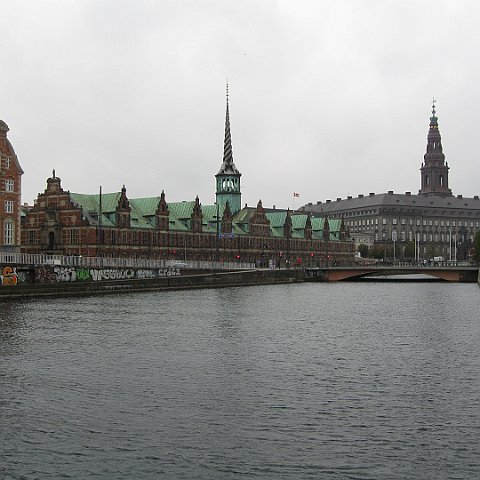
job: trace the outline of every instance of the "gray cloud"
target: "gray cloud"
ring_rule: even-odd
[[[24,169],[23,200],[31,203],[54,167],[65,188],[79,192],[118,191],[124,183],[130,196],[157,195],[163,188],[170,202],[198,196],[204,204],[214,202],[214,175],[222,162],[226,77],[231,84],[231,121],[234,159],[242,175],[243,201],[254,205],[260,197],[266,206],[292,207],[292,191],[301,192],[300,203],[386,190],[417,192],[419,185],[419,169],[425,149],[431,97],[438,98],[437,110],[446,156],[451,168],[452,191],[470,196],[478,193],[475,140],[479,74],[476,62],[480,39],[475,23],[480,8],[475,1],[395,1],[345,0],[337,2],[298,1],[189,1],[19,0],[3,5],[0,23],[3,64],[0,79],[0,116],[10,127],[9,135]]]

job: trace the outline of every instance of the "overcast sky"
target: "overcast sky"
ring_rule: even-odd
[[[230,83],[230,114],[234,161],[242,174],[242,202],[254,206],[260,198],[265,206],[292,207],[293,192],[301,193],[294,206],[352,195],[392,191],[417,193],[420,186],[420,167],[425,151],[432,96],[437,99],[437,112],[445,155],[450,167],[450,185],[455,195],[480,195],[477,108],[480,98],[480,2],[473,0],[98,0],[4,0],[0,17],[1,66],[0,71],[0,118],[10,126],[9,138],[24,170],[22,201],[31,204],[54,168],[66,190],[83,193],[119,191],[124,183],[129,197],[155,196],[165,189],[167,201],[193,200],[197,194],[204,205],[215,202],[215,176],[222,162],[225,114],[225,82]]]

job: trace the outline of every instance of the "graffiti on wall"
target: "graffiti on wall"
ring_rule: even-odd
[[[39,283],[62,283],[73,282],[92,281],[96,282],[110,280],[143,279],[164,277],[181,275],[179,268],[168,268],[151,270],[147,269],[141,269],[135,270],[131,268],[120,269],[106,268],[102,269],[92,268],[66,267],[55,266],[57,267],[39,267],[35,268],[35,281]]]
[[[88,281],[92,279],[92,275],[90,269],[85,268],[65,267],[54,267],[53,272],[54,278],[56,283],[65,282]]]
[[[17,285],[19,279],[17,274],[16,267],[12,267],[8,266],[3,268],[2,273],[0,276],[0,285],[7,286]]]
[[[56,282],[56,278],[55,274],[51,268],[50,267],[46,267],[40,266],[42,267],[36,267],[35,270],[35,283],[54,283]]]

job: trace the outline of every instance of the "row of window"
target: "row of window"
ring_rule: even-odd
[[[98,244],[103,246],[124,245],[138,246],[145,245],[150,246],[175,245],[179,248],[216,248],[214,247],[225,248],[231,247],[241,249],[255,249],[265,251],[286,251],[288,248],[299,251],[306,248],[316,251],[324,248],[324,240],[319,240],[291,239],[287,245],[286,238],[260,238],[239,236],[228,239],[216,239],[215,235],[209,234],[201,234],[195,235],[147,231],[149,232],[105,229],[100,232]],[[70,245],[77,245],[81,243],[81,229],[63,229],[61,242]],[[41,244],[40,232],[35,229],[24,231],[24,241],[26,245],[37,245]],[[349,246],[333,240],[329,245],[329,249],[337,251],[348,250]],[[52,237],[52,246],[56,238]]]
[[[479,228],[479,221],[455,220],[444,220],[420,218],[415,219],[411,218],[407,219],[402,217],[400,220],[400,224],[414,226],[412,225],[420,226],[451,227],[462,227]],[[361,226],[379,225],[379,218],[373,218],[371,219],[366,219],[347,221],[346,224],[352,227]],[[397,225],[399,223],[397,218],[391,218],[391,225]],[[387,225],[389,219],[385,218],[381,218],[381,225]]]
[[[458,242],[464,242],[468,240],[473,243],[474,236],[472,234],[468,235],[462,235],[454,233],[451,234],[447,233],[417,232],[416,237],[416,241],[429,242],[439,242],[443,243]],[[403,242],[407,241],[407,232],[403,231],[399,232],[393,231],[391,240],[396,241],[398,240]],[[412,243],[415,239],[415,234],[411,229],[408,233],[408,241]],[[387,239],[387,233],[384,229],[381,234],[382,241]],[[375,232],[375,241],[380,241],[380,232]]]

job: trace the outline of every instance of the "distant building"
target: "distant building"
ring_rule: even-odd
[[[449,186],[449,166],[445,161],[435,108],[433,104],[427,139],[427,148],[421,168],[420,189],[417,196],[407,192],[401,194],[390,192],[379,194],[372,193],[323,202],[309,203],[301,208],[302,212],[318,215],[327,215],[333,219],[343,218],[352,238],[358,247],[362,243],[368,245],[372,252],[381,253],[386,257],[427,259],[436,256],[442,256],[446,260],[464,260],[468,259],[474,235],[479,231],[480,213],[480,197],[465,198],[461,195],[454,196]]]
[[[216,176],[216,204],[202,205],[198,197],[191,201],[167,203],[164,191],[159,196],[142,198],[128,198],[125,185],[120,192],[91,194],[72,193],[63,189],[60,178],[53,172],[43,193],[38,196],[34,206],[24,212],[22,231],[22,252],[71,255],[185,260],[209,260],[255,262],[258,266],[315,265],[327,263],[343,263],[351,261],[354,255],[353,243],[348,238],[342,218],[330,219],[307,213],[294,213],[289,210],[265,209],[260,200],[256,207],[241,206],[240,173],[233,162],[228,101],[227,97],[223,163]]]
[[[0,251],[19,251],[20,243],[21,186],[21,178],[23,171],[13,148],[10,142],[7,138],[8,126],[4,121],[0,120]]]

